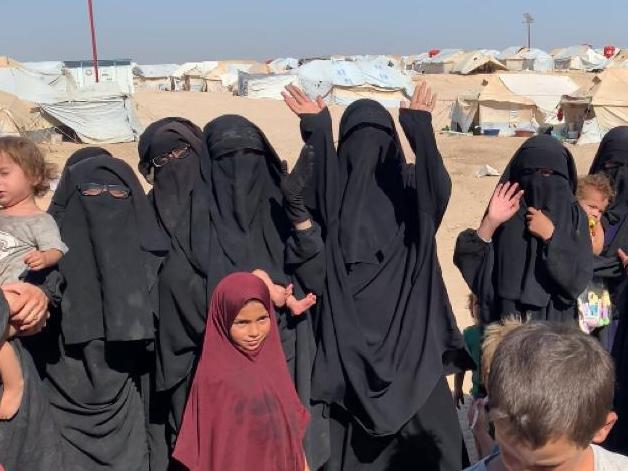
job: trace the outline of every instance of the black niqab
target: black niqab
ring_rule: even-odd
[[[67,174],[69,168],[78,163],[93,157],[102,156],[106,156],[111,157],[111,154],[106,150],[100,147],[85,147],[73,153],[67,160],[65,164],[47,212],[56,220],[60,220],[63,212],[68,201],[74,190],[71,185],[67,181]]]
[[[386,110],[373,100],[359,100],[347,108],[342,123],[338,158],[331,139],[331,132],[321,133],[315,129],[309,136],[320,161],[324,182],[315,184],[325,192],[318,194],[326,236],[327,281],[321,311],[321,335],[313,376],[313,398],[345,409],[372,437],[394,435],[418,412],[444,374],[451,372],[450,359],[465,367],[470,366],[448,300],[436,252],[435,234],[450,197],[451,183],[435,144],[429,113],[403,111],[400,120],[417,156],[416,166],[406,163],[393,122]],[[329,119],[328,111],[324,111],[314,119]],[[358,243],[359,237],[369,238],[365,244]],[[359,226],[361,231],[352,231],[351,224]]]
[[[63,218],[58,221],[61,236],[70,249],[58,265],[67,285],[61,307],[63,314],[62,329],[66,345],[77,344],[101,338],[111,341],[145,340],[154,338],[153,307],[148,294],[156,280],[156,254],[164,252],[167,248],[150,210],[147,200],[136,176],[126,163],[108,156],[97,156],[69,167],[66,177],[69,187],[73,188]],[[106,192],[96,196],[83,196],[77,186],[88,183],[123,185],[131,190],[127,199],[116,199]]]
[[[574,241],[588,235],[588,231],[580,235],[578,223],[586,220],[574,196],[577,183],[577,175],[574,161],[569,151],[555,139],[549,136],[542,135],[527,140],[516,153],[502,176],[501,182],[516,181],[525,192],[518,212],[498,230],[495,237],[497,294],[503,298],[518,301],[527,306],[542,307],[547,306],[551,296],[555,295],[562,296],[566,303],[569,302],[567,293],[558,292],[542,261],[544,244],[527,231],[526,215],[528,206],[539,209],[552,220],[555,227],[555,235],[561,232]],[[553,175],[544,176],[536,172],[541,169],[553,170]],[[586,252],[579,255],[586,258],[592,256]],[[583,250],[588,247],[583,243]]]
[[[200,128],[186,119],[170,117],[162,119],[151,124],[143,133],[138,144],[140,159],[138,170],[154,187],[150,195],[160,224],[171,238],[181,216],[185,212],[184,208],[189,202],[192,189],[200,171],[199,162],[207,158],[207,153]],[[184,158],[171,160],[162,167],[154,167],[151,161],[155,158],[186,147],[190,147]]]

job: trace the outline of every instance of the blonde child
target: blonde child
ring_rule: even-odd
[[[576,195],[578,202],[587,215],[593,250],[593,255],[599,255],[603,252],[605,235],[601,220],[602,216],[614,198],[614,191],[611,181],[606,175],[598,173],[579,178]],[[604,280],[595,276],[583,293],[578,298],[579,325],[584,332],[599,334],[598,329],[605,327],[610,323],[612,315],[612,306],[609,291]]]
[[[588,217],[594,255],[600,255],[603,249],[604,243],[604,230],[600,219],[614,198],[614,189],[608,177],[603,174],[591,174],[583,177],[579,179],[576,195],[578,202]]]
[[[49,182],[54,176],[54,167],[46,162],[41,152],[34,143],[27,139],[19,137],[1,137],[0,142],[0,286],[18,281],[27,270],[39,271],[56,265],[67,250],[60,237],[58,228],[53,218],[37,206],[35,198],[43,195],[49,190]],[[14,334],[9,328],[0,334],[0,376],[3,386],[2,396],[0,400],[0,420],[7,420],[13,417],[19,409],[23,392],[23,377],[18,359],[8,339]]]

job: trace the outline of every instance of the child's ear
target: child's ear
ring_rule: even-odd
[[[617,414],[614,412],[608,412],[607,417],[605,424],[597,431],[592,440],[592,442],[596,444],[600,444],[604,442],[615,424],[618,418]]]

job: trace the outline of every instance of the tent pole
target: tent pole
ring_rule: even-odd
[[[96,83],[100,82],[99,81],[98,64],[97,52],[96,39],[93,13],[92,0],[88,0],[88,9],[90,25],[91,32],[92,52]]]

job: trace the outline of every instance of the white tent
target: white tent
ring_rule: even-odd
[[[294,58],[279,58],[269,62],[268,67],[270,72],[276,74],[282,73],[291,70],[298,69],[299,65],[299,60]]]
[[[132,67],[132,63],[130,59],[120,59],[116,60],[98,60],[98,75],[99,83],[112,82],[117,84],[117,88],[128,95],[133,95],[134,89]],[[64,69],[72,78],[78,88],[92,88],[96,83],[94,64],[93,60],[85,60],[81,61],[64,61]]]
[[[428,74],[451,73],[456,65],[462,58],[465,54],[463,50],[459,49],[443,49],[436,55],[423,61],[421,65],[420,72]]]
[[[593,50],[592,48],[586,45],[577,45],[559,50],[553,57],[556,70],[570,70],[595,71],[604,70],[611,62],[609,59]]]
[[[538,72],[550,72],[554,70],[554,60],[550,54],[539,49],[515,48],[510,48],[502,52],[498,57],[510,71],[524,71],[526,70]]]
[[[282,94],[286,85],[298,85],[298,77],[295,73],[273,74],[250,74],[240,71],[238,85],[238,95],[252,98],[283,99]]]
[[[484,50],[479,50],[466,53],[460,57],[454,65],[451,72],[463,75],[468,75],[474,73],[492,73],[496,71],[503,71],[507,70],[506,66],[498,60],[496,58],[498,51]]]
[[[88,143],[110,143],[135,141],[141,131],[141,127],[135,118],[132,101],[128,93],[121,91],[115,82],[102,82],[89,88],[65,91],[58,90],[49,85],[36,74],[20,68],[0,68],[0,91],[16,96],[20,99],[37,104],[45,116],[49,116],[73,130],[81,141]]]

